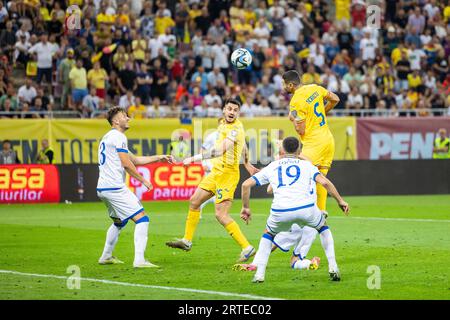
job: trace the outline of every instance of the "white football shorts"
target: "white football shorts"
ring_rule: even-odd
[[[97,194],[100,199],[104,202],[108,209],[109,216],[113,219],[115,224],[121,224],[124,226],[127,222],[131,218],[144,210],[143,206],[135,194],[125,187],[118,189],[113,188],[109,189],[97,189]]]
[[[304,226],[308,226],[318,230],[325,224],[326,220],[324,216],[318,207],[314,203],[309,205],[303,206],[287,209],[272,209],[268,219],[266,227],[273,234],[277,234],[281,232],[288,231],[291,229],[291,225],[295,223],[302,227]]]

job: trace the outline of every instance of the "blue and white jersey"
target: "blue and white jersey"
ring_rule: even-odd
[[[270,183],[273,189],[274,198],[272,204],[272,209],[281,210],[296,208],[307,206],[313,206],[316,202],[317,197],[316,192],[315,179],[320,172],[316,166],[307,161],[296,158],[284,158],[274,161],[257,173],[252,177],[258,185],[264,185]]]
[[[126,173],[121,163],[119,156],[119,152],[128,153],[127,140],[126,136],[116,129],[112,129],[106,134],[105,134],[100,142],[98,152],[99,174],[97,189],[116,189],[125,187]]]

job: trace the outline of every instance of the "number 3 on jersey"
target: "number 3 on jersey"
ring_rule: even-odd
[[[317,109],[319,106],[319,102],[316,102],[314,106],[314,113],[317,117],[321,118],[321,121],[319,125],[321,126],[325,125],[326,121],[325,123],[325,117],[323,113],[317,111]]]
[[[102,142],[100,146],[100,155],[99,164],[102,165],[104,164],[106,160],[105,149],[106,147],[104,142]]]

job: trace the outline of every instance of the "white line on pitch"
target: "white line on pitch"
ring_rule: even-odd
[[[94,282],[114,285],[118,285],[132,287],[139,287],[143,288],[156,289],[178,291],[196,293],[200,293],[214,295],[234,297],[238,297],[257,300],[283,300],[279,298],[266,297],[246,294],[232,293],[197,289],[172,287],[140,284],[106,280],[80,277],[80,278],[71,277],[71,279],[79,279],[83,281]],[[41,274],[25,273],[9,270],[0,270],[0,273],[17,275],[24,276],[46,278],[63,279],[67,281],[68,277],[48,274]]]
[[[329,216],[329,218],[335,219],[349,219],[370,220],[391,221],[397,221],[418,222],[439,222],[450,223],[450,220],[440,219],[424,219],[416,218],[418,219],[412,218],[395,218],[375,217],[365,217],[351,216],[351,215],[347,217],[343,216],[338,216],[332,215],[334,216]],[[268,214],[258,213],[252,213],[252,215],[267,215],[268,217]]]
[[[393,218],[373,217],[356,217],[348,216],[350,217],[336,216],[330,216],[330,218],[335,219],[351,219],[366,220],[370,220],[391,221],[397,221],[418,222],[438,222],[449,223],[450,221],[450,220],[430,219],[424,219],[404,218]]]

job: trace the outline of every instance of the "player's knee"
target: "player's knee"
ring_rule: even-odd
[[[190,208],[196,210],[200,209],[201,204],[202,204],[200,200],[196,197],[195,196],[194,194],[192,197],[191,195],[190,202]]]

